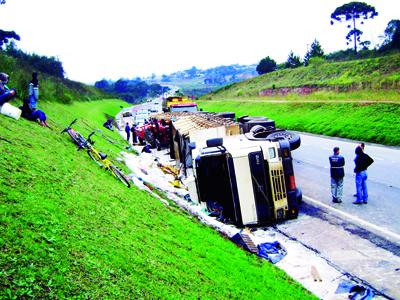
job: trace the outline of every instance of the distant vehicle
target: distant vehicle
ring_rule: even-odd
[[[197,104],[186,97],[184,97],[180,95],[173,95],[175,96],[170,96],[165,99],[163,103],[163,111],[166,112],[197,112],[198,110]]]
[[[132,117],[132,113],[129,111],[125,112],[121,115],[125,118],[130,117]]]
[[[133,121],[134,124],[138,126],[140,126],[144,124],[149,118],[149,111],[147,110],[142,109],[134,112]]]
[[[139,115],[135,115],[134,120],[134,124],[138,126],[144,125],[147,120],[148,116],[149,115],[140,114]]]

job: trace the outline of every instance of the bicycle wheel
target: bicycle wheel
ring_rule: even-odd
[[[75,132],[73,129],[69,129],[68,131],[67,129],[67,132],[71,138],[75,145],[76,144],[77,146],[81,146],[80,145],[79,133]]]
[[[127,186],[129,189],[131,185],[130,183],[123,172],[118,169],[118,168],[113,165],[110,166],[112,173],[113,171],[114,176],[119,180],[126,186]]]
[[[90,151],[92,150],[87,150],[87,152],[90,158],[94,161],[101,167],[103,167],[104,166],[102,162],[101,163],[101,159],[97,154],[97,153]]]

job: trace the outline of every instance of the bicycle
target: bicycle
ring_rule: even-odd
[[[98,151],[93,147],[94,141],[90,138],[95,132],[90,133],[86,139],[78,132],[74,130],[71,126],[76,123],[77,119],[74,119],[66,128],[61,131],[61,133],[67,132],[71,138],[74,143],[78,146],[78,150],[85,149],[89,157],[94,161],[101,167],[109,171],[119,180],[126,186],[130,188],[131,185],[125,174],[120,170],[107,158],[107,154]]]

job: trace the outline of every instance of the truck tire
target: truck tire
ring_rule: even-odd
[[[223,138],[211,138],[213,139],[208,139],[206,142],[207,147],[215,147],[222,146],[223,144]]]
[[[243,119],[244,121],[244,118],[248,117],[248,115],[243,115],[245,116],[241,116],[237,118],[237,122],[240,123],[244,123]]]
[[[267,120],[267,117],[261,116],[244,116],[240,118],[239,118],[241,123],[246,123],[253,120]]]
[[[228,119],[235,119],[236,114],[233,112],[219,112],[221,113],[217,113],[217,116]]]
[[[274,132],[273,132],[266,137],[266,139],[274,140],[281,139],[287,139],[289,142],[290,146],[290,150],[292,151],[300,147],[301,141],[300,136],[297,134],[293,132],[284,130],[279,130]]]
[[[264,119],[254,119],[247,122],[243,124],[243,133],[245,133],[249,132],[252,128],[253,127],[257,125],[260,125],[266,128],[270,128],[275,129],[275,121],[270,119],[266,119],[266,118]]]
[[[267,130],[264,126],[260,125],[256,125],[252,127],[249,132],[253,134],[254,135],[259,134],[257,133],[265,132]]]

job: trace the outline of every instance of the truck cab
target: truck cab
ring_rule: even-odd
[[[166,112],[197,112],[198,110],[197,104],[194,102],[185,97],[178,95],[173,96],[167,97],[163,103],[163,111]]]
[[[245,135],[238,135],[221,138],[207,140],[205,145],[193,149],[193,169],[196,185],[194,198],[206,205],[210,211],[218,207],[225,220],[239,226],[262,226],[288,219],[297,217],[302,196],[300,190],[296,187],[289,141],[283,139],[256,141],[248,139]]]

